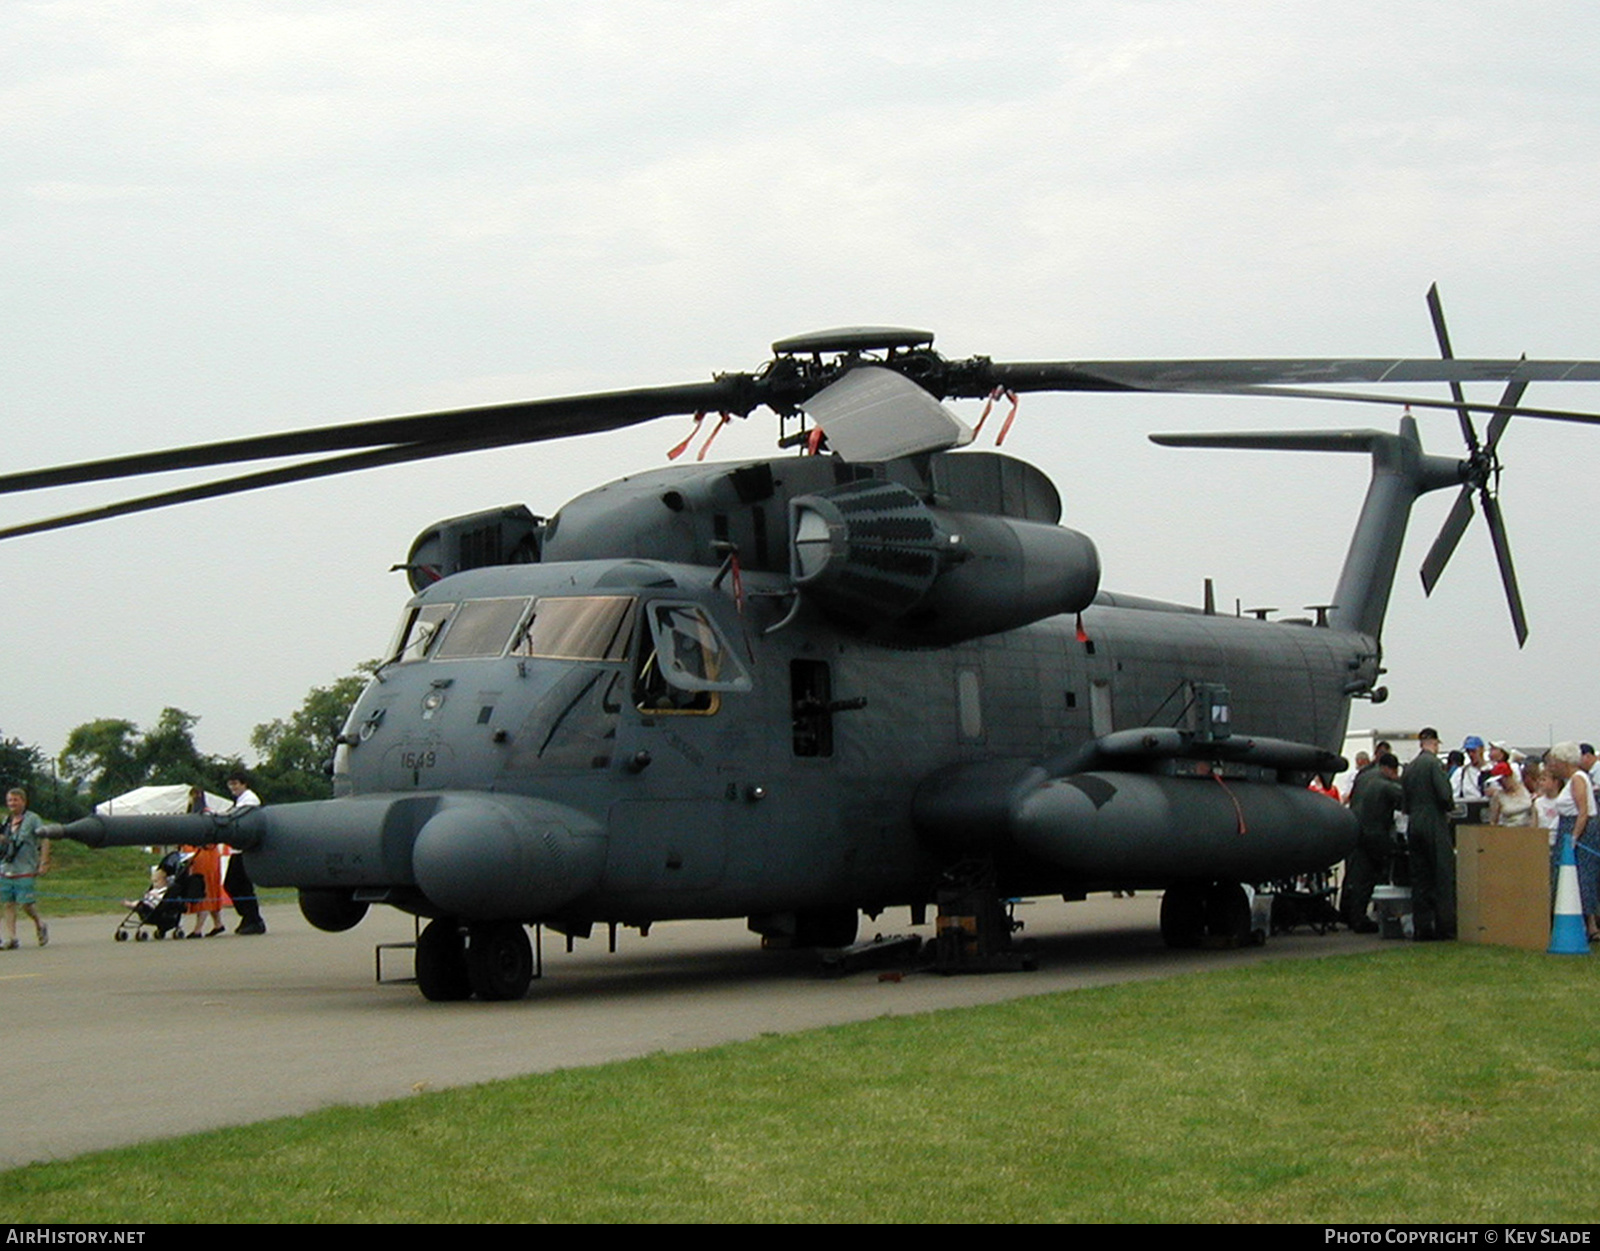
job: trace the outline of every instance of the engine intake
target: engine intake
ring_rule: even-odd
[[[1099,587],[1098,554],[1088,537],[1067,528],[1008,517],[959,512],[930,506],[906,486],[882,480],[861,480],[791,501],[791,572],[795,584],[831,614],[871,634],[929,645],[955,642],[1016,628],[1054,615],[1079,611],[1091,603]]]

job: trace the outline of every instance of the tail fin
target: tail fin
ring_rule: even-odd
[[[1352,630],[1378,637],[1385,616],[1412,505],[1423,493],[1462,485],[1468,468],[1466,462],[1424,453],[1414,418],[1402,417],[1398,435],[1374,430],[1342,430],[1295,432],[1151,435],[1152,441],[1164,446],[1367,453],[1372,458],[1372,476],[1335,593],[1328,623],[1335,628]]]

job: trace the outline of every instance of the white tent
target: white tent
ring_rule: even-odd
[[[154,815],[183,813],[188,810],[190,787],[182,784],[161,786],[144,786],[100,803],[95,808],[96,813],[102,815]],[[208,812],[226,812],[232,805],[232,800],[207,792],[205,797]]]

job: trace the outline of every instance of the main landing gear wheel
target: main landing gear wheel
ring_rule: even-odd
[[[819,909],[797,912],[794,943],[796,947],[839,948],[850,946],[856,941],[859,925],[859,913],[855,908]]]
[[[451,918],[440,918],[430,922],[419,935],[415,956],[415,972],[419,989],[424,997],[431,1001],[457,1001],[469,998],[473,990],[459,924]]]
[[[1243,886],[1233,882],[1183,882],[1167,887],[1163,897],[1160,915],[1160,927],[1164,942],[1171,948],[1226,947],[1244,946],[1251,941],[1251,919],[1249,898]]]
[[[525,927],[517,922],[497,922],[474,925],[469,929],[466,962],[472,990],[483,1000],[514,1000],[523,998],[532,980],[534,968],[532,951]]]

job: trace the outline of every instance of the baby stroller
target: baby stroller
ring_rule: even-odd
[[[114,932],[114,941],[126,942],[131,932],[136,941],[145,941],[151,937],[150,930],[158,941],[180,926],[190,900],[204,894],[204,881],[188,872],[188,865],[192,855],[173,850],[164,856],[153,871],[151,886],[140,900],[133,902],[128,912]]]

